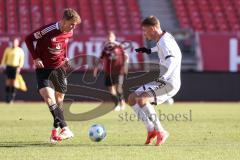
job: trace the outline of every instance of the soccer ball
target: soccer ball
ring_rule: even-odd
[[[89,129],[89,137],[92,141],[97,142],[99,142],[103,140],[106,136],[106,132],[104,126],[99,124],[96,124],[92,125]]]

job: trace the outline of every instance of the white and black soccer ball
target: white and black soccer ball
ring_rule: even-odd
[[[103,140],[106,136],[106,131],[103,125],[97,124],[92,125],[89,129],[89,137],[91,140],[95,142],[99,142]]]

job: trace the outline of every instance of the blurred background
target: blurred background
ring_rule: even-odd
[[[240,18],[240,0],[0,0],[0,60],[2,57],[3,51],[10,43],[13,37],[19,37],[21,40],[21,46],[25,53],[25,61],[23,69],[21,72],[26,82],[28,88],[28,92],[18,92],[15,100],[32,101],[42,100],[37,93],[35,75],[31,57],[26,47],[24,40],[25,36],[36,29],[45,24],[57,21],[60,19],[64,9],[69,7],[77,10],[82,19],[82,24],[75,30],[73,39],[69,42],[68,53],[69,58],[73,58],[79,55],[88,55],[99,56],[107,33],[110,30],[116,33],[118,41],[127,41],[132,44],[126,51],[130,59],[130,63],[136,63],[131,69],[135,70],[139,70],[143,69],[141,63],[150,61],[155,62],[158,57],[154,55],[147,56],[133,53],[135,48],[145,45],[149,47],[153,46],[154,42],[148,41],[144,41],[141,31],[140,23],[143,18],[153,14],[160,19],[162,29],[167,31],[173,34],[181,48],[183,56],[182,65],[182,86],[180,91],[175,97],[176,101],[240,101],[240,76],[239,72],[240,66],[239,44]],[[78,84],[85,71],[80,71],[71,75],[70,82]],[[4,84],[5,76],[2,72],[0,75],[0,101],[4,101]],[[95,87],[105,89],[100,76],[100,80],[95,85]],[[87,63],[91,64],[94,62],[88,59]]]

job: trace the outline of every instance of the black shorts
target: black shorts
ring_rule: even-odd
[[[7,66],[6,67],[5,74],[6,74],[8,79],[16,79],[17,69],[17,67]]]
[[[66,93],[67,91],[67,81],[66,72],[62,69],[61,68],[55,69],[51,69],[39,68],[37,69],[36,70],[36,74],[38,89],[39,91],[42,88],[46,87],[50,87],[52,88],[56,91],[62,93]]]
[[[116,74],[118,75],[105,75],[105,84],[107,87],[115,85],[117,85],[121,84],[122,86],[124,79],[124,75],[120,74]]]

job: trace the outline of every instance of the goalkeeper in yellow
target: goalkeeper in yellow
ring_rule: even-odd
[[[16,93],[16,89],[15,87],[17,82],[16,81],[17,73],[18,75],[20,71],[23,66],[24,62],[24,53],[22,49],[22,48],[19,47],[19,40],[18,38],[14,38],[12,43],[12,47],[8,47],[4,50],[3,57],[0,65],[5,67],[5,73],[7,77],[6,82],[5,95],[5,99],[6,103],[14,102],[12,101],[14,100]]]

